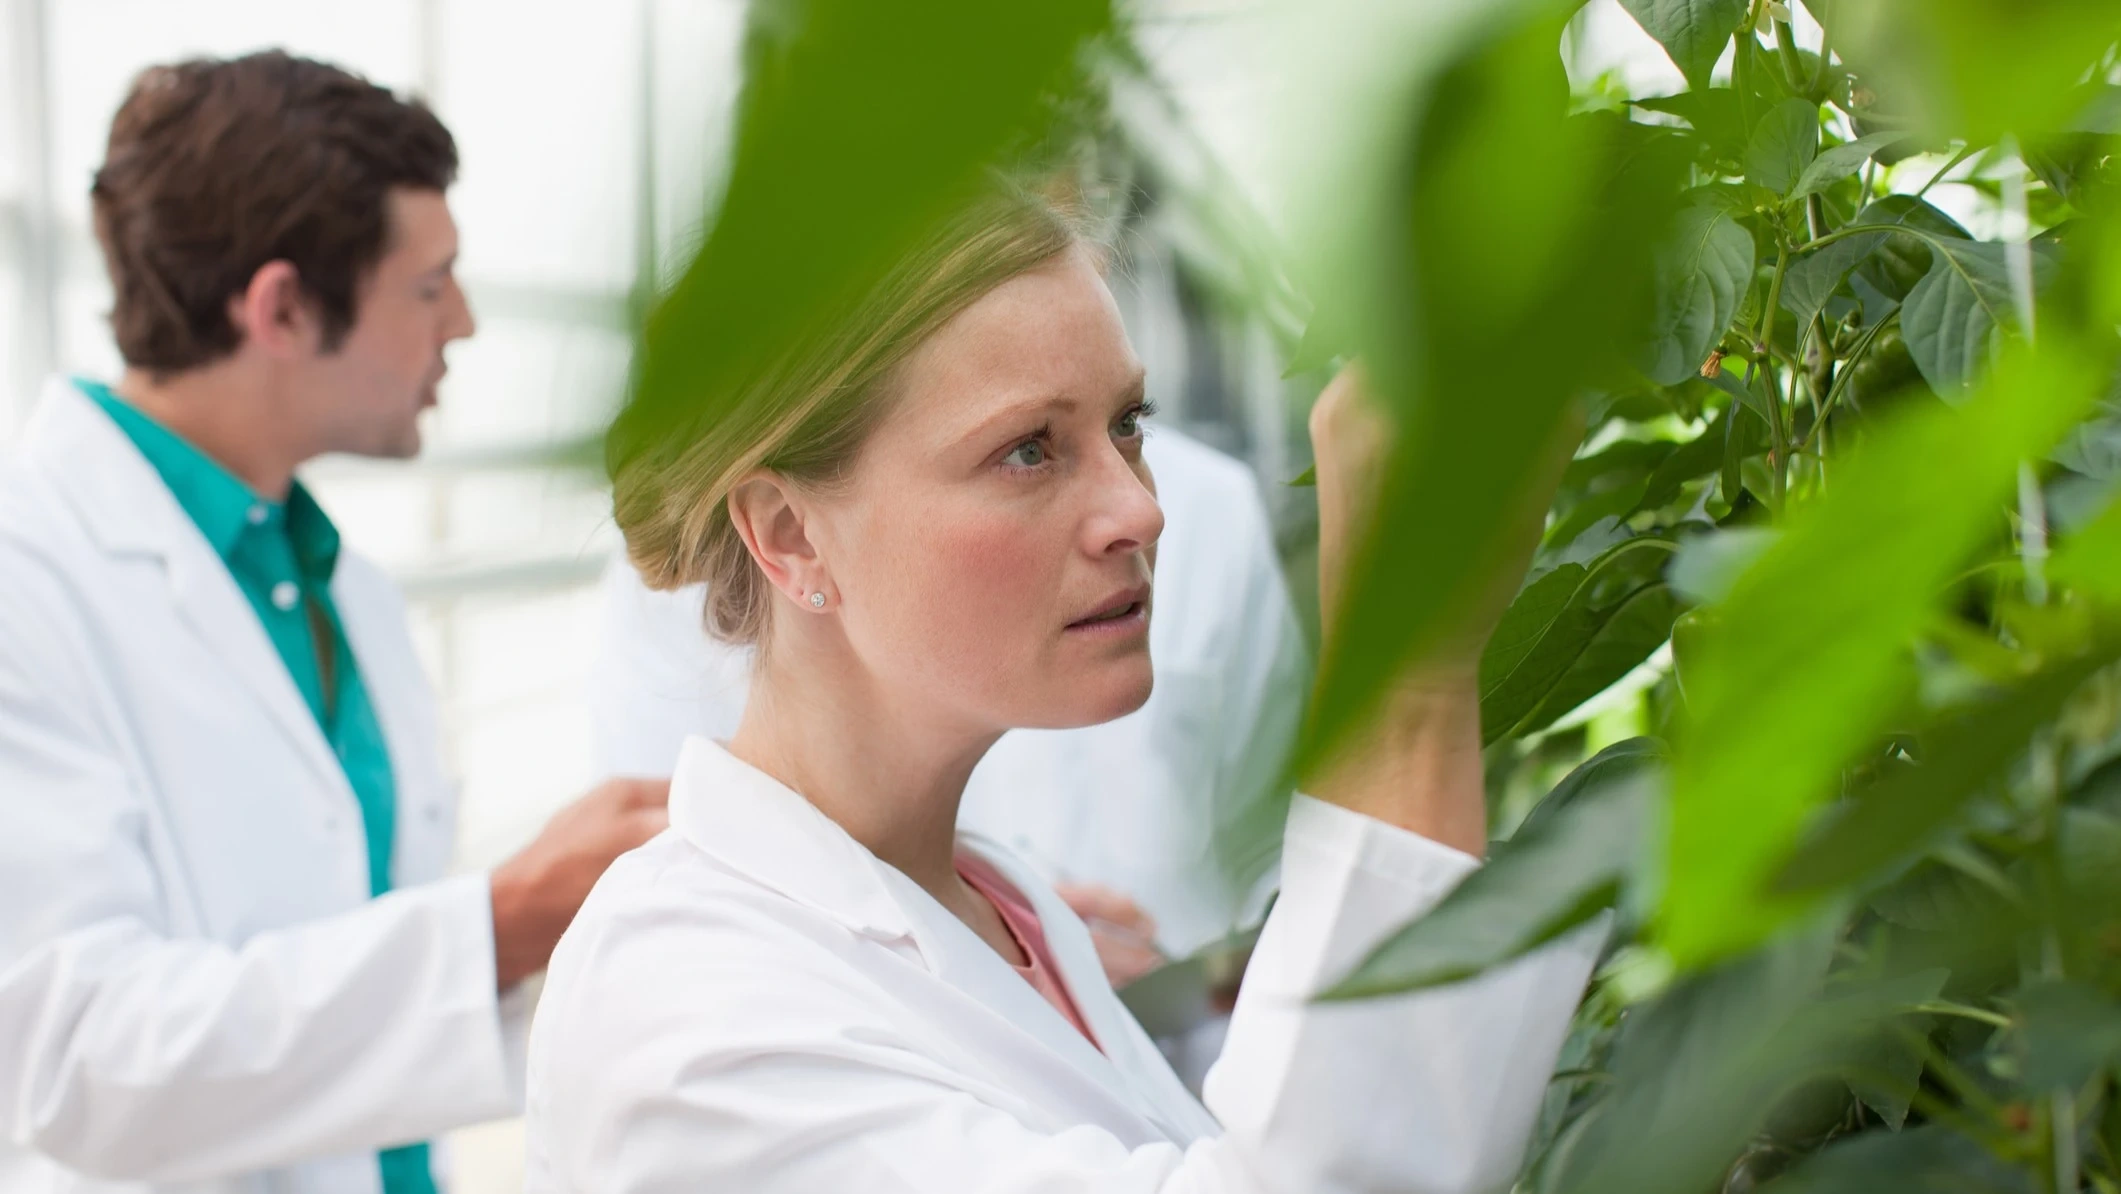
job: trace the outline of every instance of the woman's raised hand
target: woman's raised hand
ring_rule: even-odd
[[[1521,495],[1521,506],[1507,535],[1488,558],[1480,595],[1428,649],[1411,659],[1384,697],[1379,714],[1353,735],[1308,785],[1311,793],[1477,855],[1485,848],[1486,824],[1480,751],[1478,665],[1486,640],[1516,592],[1541,533],[1553,492],[1581,433],[1581,419],[1573,414],[1556,431],[1549,454]],[[1349,365],[1328,385],[1311,413],[1320,519],[1320,592],[1328,650],[1337,632],[1337,612],[1381,494],[1394,428],[1366,390],[1360,363]]]

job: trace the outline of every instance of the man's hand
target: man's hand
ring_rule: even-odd
[[[1118,892],[1093,884],[1058,884],[1055,889],[1065,903],[1081,917],[1089,929],[1101,963],[1113,988],[1123,988],[1165,963],[1166,958],[1155,943],[1156,922],[1136,903]]]
[[[497,980],[503,991],[546,966],[553,949],[598,879],[618,856],[648,841],[668,825],[667,801],[670,782],[666,779],[616,779],[605,782],[555,815],[530,845],[495,869],[491,879]]]

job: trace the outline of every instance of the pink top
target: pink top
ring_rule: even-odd
[[[1059,977],[1059,972],[1037,915],[1027,899],[989,863],[963,851],[955,857],[956,871],[971,887],[989,901],[1029,962],[1013,966],[1027,982],[1095,1047],[1101,1048]]]

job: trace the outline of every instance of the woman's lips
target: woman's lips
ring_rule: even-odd
[[[1066,629],[1069,634],[1107,636],[1121,636],[1139,633],[1146,628],[1148,617],[1148,603],[1144,601],[1131,601],[1111,612],[1071,623]]]

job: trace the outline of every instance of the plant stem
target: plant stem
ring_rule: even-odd
[[[1836,375],[1821,406],[1819,414],[1796,451],[1802,452],[1808,449],[1814,436],[1819,435],[1828,415],[1832,410],[1835,402],[1847,388],[1856,366],[1868,352],[1877,336],[1898,315],[1896,310],[1893,315],[1867,328],[1846,359],[1842,362],[1843,366]]]
[[[1778,53],[1783,67],[1786,83],[1794,95],[1818,102],[1808,85],[1790,23],[1779,19],[1772,22]]]
[[[1830,73],[1831,59],[1830,31],[1822,26],[1818,63],[1812,83],[1806,94],[1824,99],[1827,78]]]
[[[1914,198],[1920,198],[1941,181],[1948,173],[1977,152],[1977,147],[1971,144],[1963,147],[1914,194]]]
[[[1790,257],[1787,243],[1778,244],[1778,258],[1756,338],[1756,347],[1764,359],[1753,371],[1755,377],[1765,383],[1761,388],[1768,408],[1772,451],[1770,464],[1771,506],[1779,515],[1785,494],[1789,452],[1788,436],[1768,357],[1779,305],[1780,296]]]

